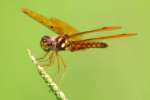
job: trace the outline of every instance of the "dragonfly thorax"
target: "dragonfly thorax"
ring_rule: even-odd
[[[41,39],[40,44],[42,48],[44,51],[49,52],[51,50],[56,50],[60,51],[61,50],[65,50],[67,47],[68,49],[71,43],[71,41],[66,37],[68,36],[63,36],[53,37],[47,36],[43,36]]]
[[[56,40],[56,46],[57,50],[64,50],[70,47],[71,43],[71,40],[67,38],[69,37],[66,35],[61,35],[57,37]]]

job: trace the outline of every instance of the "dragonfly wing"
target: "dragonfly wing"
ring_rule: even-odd
[[[24,13],[32,18],[36,21],[40,23],[50,29],[54,28],[53,27],[53,25],[51,21],[47,18],[38,13],[32,11],[28,9],[24,9],[22,10],[23,12]]]
[[[80,32],[70,35],[70,39],[71,38],[75,36],[82,35],[89,33],[97,32],[110,31],[122,28],[119,26],[106,26],[108,27],[104,27],[100,28],[87,31]]]
[[[77,32],[76,29],[75,29],[61,20],[56,18],[50,18],[49,21],[53,24],[54,30],[56,30],[58,33],[63,34],[68,34],[69,35],[74,33]]]
[[[41,15],[41,14],[34,12],[28,9],[23,9],[23,12],[27,15],[34,19],[35,20],[48,28],[58,34],[62,34],[63,35],[64,34],[71,35],[78,32],[77,31],[77,30],[73,28],[73,27],[62,21],[56,18],[50,18],[50,19],[46,17]],[[76,36],[77,37],[72,37],[74,38],[78,37]]]
[[[74,34],[78,32],[77,30],[70,25],[59,19],[55,18],[52,18],[48,20],[50,20],[50,21],[53,25],[53,30],[57,33],[61,34],[65,34],[69,36]],[[73,39],[76,39],[80,37],[81,36],[77,36],[73,37]]]
[[[135,33],[125,33],[123,34],[119,34],[108,36],[101,37],[95,38],[93,38],[81,40],[78,41],[90,41],[103,40],[115,38],[119,38],[133,36],[138,35]]]

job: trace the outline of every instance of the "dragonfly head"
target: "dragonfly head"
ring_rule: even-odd
[[[53,38],[49,36],[46,36],[46,35],[42,37],[40,43],[41,47],[44,51],[48,52],[53,49],[55,48],[55,43],[56,43],[54,38]]]

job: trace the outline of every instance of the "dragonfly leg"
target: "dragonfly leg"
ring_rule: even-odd
[[[57,55],[59,55],[57,51],[55,53],[56,55],[56,59],[57,63],[58,73],[60,73],[60,63],[59,56]]]
[[[54,57],[55,59],[54,52],[53,52],[49,55],[48,60],[50,65],[52,65],[54,62]]]
[[[46,64],[40,64],[41,66],[46,68],[47,69],[53,64],[54,60],[54,53],[53,51],[45,61],[47,61],[49,62]],[[40,61],[40,62],[44,62],[44,61]]]
[[[35,59],[40,62],[41,62],[47,57],[49,53],[45,53],[42,57],[38,58]]]
[[[48,63],[46,64],[40,64],[40,66],[44,67],[44,68],[47,72],[48,70],[51,65],[52,64]]]
[[[57,62],[58,72],[56,76],[55,80],[57,83],[58,85],[61,79],[62,79],[64,75],[64,71],[59,70],[61,69],[60,66],[61,62],[66,70],[66,66],[63,60],[59,54],[58,53],[57,51],[56,53],[56,58]]]
[[[61,55],[58,55],[64,67],[65,72],[67,68],[67,66],[64,61]]]

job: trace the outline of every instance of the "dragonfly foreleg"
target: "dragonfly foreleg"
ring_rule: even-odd
[[[48,61],[47,64],[40,64],[41,66],[46,68],[47,69],[53,64],[54,60],[54,52],[53,52],[49,54],[47,59],[45,59],[39,62],[43,62]]]
[[[61,55],[58,55],[64,67],[64,70],[66,70],[67,66],[64,61]]]
[[[35,59],[39,62],[44,62],[49,60],[45,58],[47,58],[47,57],[50,53],[46,53],[41,57]]]

